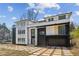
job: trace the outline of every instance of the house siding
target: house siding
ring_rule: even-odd
[[[48,21],[49,18],[52,18],[52,16],[48,18],[46,18],[46,21],[42,22],[36,22],[27,20],[23,20],[16,22],[16,44],[21,44],[32,45],[30,44],[34,45],[38,45],[37,46],[42,43],[41,42],[41,40],[43,44],[44,42],[44,45],[48,46],[46,45],[62,45],[69,46],[70,44],[69,28],[70,17],[70,13],[68,14],[66,14],[66,19],[63,19],[59,20],[58,16],[59,18],[59,15],[53,16],[54,20],[52,21]],[[31,33],[31,29],[35,29],[35,40],[34,38],[35,42],[36,43],[32,44],[31,40],[32,42]],[[63,25],[65,28],[64,27],[65,31],[64,29],[65,33],[66,34],[59,34],[59,28],[58,27]],[[38,35],[40,30],[43,30],[44,29],[45,33],[44,38],[42,35],[41,37],[43,38],[38,37],[40,36]],[[20,43],[18,42],[18,38],[25,38],[25,43]],[[18,30],[25,30],[25,34],[18,34]],[[43,27],[44,27],[46,28],[42,28]],[[62,42],[64,43],[61,43]]]

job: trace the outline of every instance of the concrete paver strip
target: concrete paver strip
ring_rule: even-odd
[[[35,55],[39,55],[46,51],[47,49],[48,48],[44,48],[32,54]]]
[[[53,51],[55,49],[49,49],[42,54],[40,55],[45,56],[50,56],[50,55]]]
[[[64,56],[73,56],[73,55],[68,48],[64,47],[63,48],[63,52]]]
[[[63,52],[64,57],[65,56],[72,56],[73,55],[68,48],[64,47],[63,46],[61,50],[61,47],[52,46],[46,47],[39,47],[27,46],[23,46],[10,44],[0,44],[0,48],[10,49],[17,50],[22,50],[20,51],[24,50],[29,52],[30,53],[32,54],[29,56],[39,56],[37,55],[46,56],[50,56],[51,53],[51,56],[61,56]],[[61,53],[61,51],[62,51],[62,52]],[[3,54],[4,54],[4,53],[3,52]],[[0,55],[1,55],[1,54],[0,53]]]
[[[64,57],[65,56],[72,56],[73,54],[68,50],[63,50]]]
[[[60,47],[56,47],[55,51],[54,51],[53,55],[61,55],[61,48]]]
[[[43,48],[39,48],[34,50],[33,50],[28,53],[32,53],[31,54],[38,51],[42,49]]]

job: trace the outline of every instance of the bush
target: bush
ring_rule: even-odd
[[[72,37],[72,44],[76,44],[73,46],[78,47],[79,47],[79,28],[76,28],[78,29],[74,29],[70,34],[71,39]]]

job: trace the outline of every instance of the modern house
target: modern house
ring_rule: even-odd
[[[44,20],[40,21],[35,21],[24,19],[26,20],[20,20],[16,22],[16,39],[14,40],[16,44],[23,44],[28,45],[43,46],[54,46],[52,45],[57,46],[70,46],[70,42],[69,29],[70,21],[70,17],[72,13],[71,12],[69,13],[60,14],[53,16],[45,17]]]

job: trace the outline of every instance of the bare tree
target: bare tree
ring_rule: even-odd
[[[73,22],[71,22],[70,25],[70,31],[73,31],[75,28],[75,26]]]
[[[1,26],[0,24],[0,42],[2,42],[2,43],[7,40],[8,40],[9,35],[9,31],[10,32],[8,28],[7,28],[5,23],[4,22]]]
[[[39,13],[39,10],[35,9],[31,8],[33,9],[28,9],[27,12],[23,13],[23,14],[20,19],[22,20],[26,19],[31,20],[37,20],[37,17]]]

